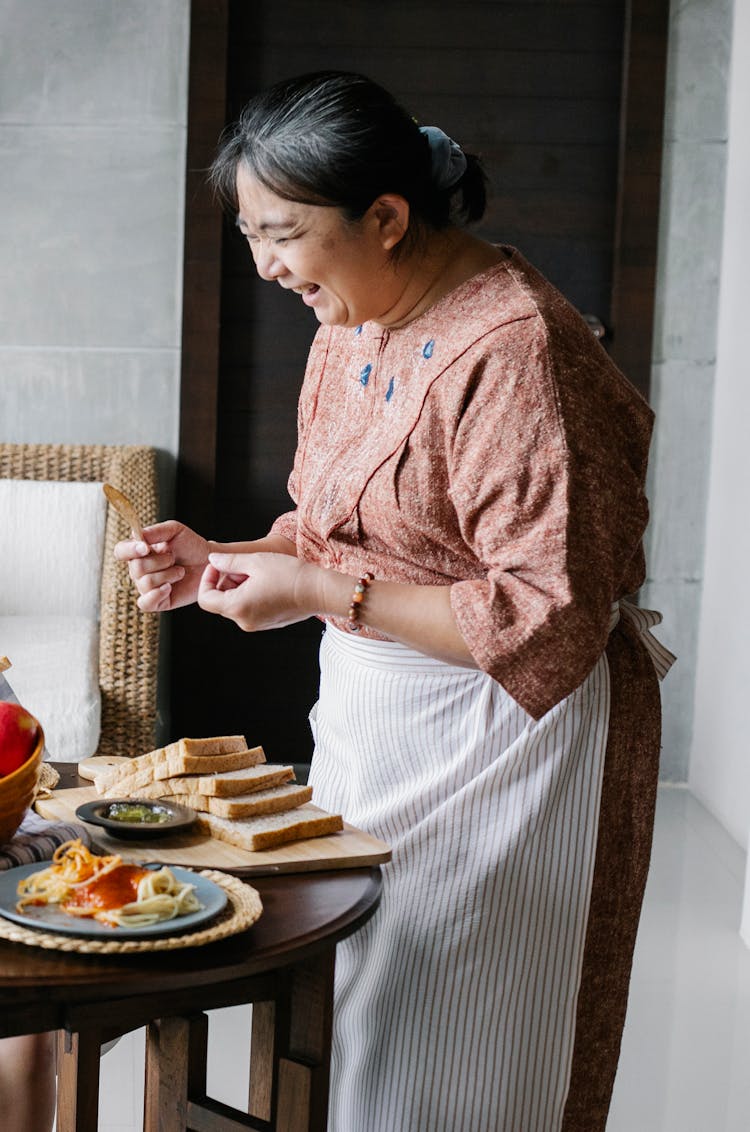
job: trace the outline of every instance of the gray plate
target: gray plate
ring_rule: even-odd
[[[37,862],[0,872],[0,915],[27,928],[86,938],[100,938],[113,940],[182,934],[208,922],[224,908],[228,899],[226,891],[210,880],[184,868],[168,866],[179,883],[191,883],[202,906],[199,911],[144,927],[110,927],[91,919],[70,916],[55,905],[29,907],[23,914],[16,911],[18,883],[34,872],[41,871],[49,865]]]

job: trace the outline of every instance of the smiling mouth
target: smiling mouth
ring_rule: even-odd
[[[315,284],[310,284],[304,286],[293,288],[293,292],[303,296],[312,295],[318,292],[320,288]]]

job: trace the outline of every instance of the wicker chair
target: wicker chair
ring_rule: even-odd
[[[159,617],[144,615],[137,609],[135,594],[125,565],[113,559],[114,543],[130,535],[125,522],[109,507],[107,513],[100,604],[99,677],[101,693],[101,734],[97,753],[136,755],[155,746],[157,669],[159,641]],[[0,443],[0,479],[112,482],[131,499],[145,524],[158,519],[158,493],[155,449],[139,446],[65,445]]]

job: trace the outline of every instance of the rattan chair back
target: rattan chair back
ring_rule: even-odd
[[[110,507],[107,512],[100,604],[99,680],[102,700],[101,733],[97,755],[138,755],[155,747],[157,675],[159,640],[159,617],[141,614],[136,605],[136,595],[125,565],[114,560],[113,549],[116,542],[130,535],[123,519]],[[0,478],[45,481],[111,482],[130,498],[145,524],[158,520],[158,485],[155,449],[143,446],[69,445],[0,443]]]

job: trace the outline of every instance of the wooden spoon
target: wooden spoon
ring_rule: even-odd
[[[131,501],[118,489],[106,482],[102,488],[108,501],[127,523],[139,541],[144,541],[143,526],[139,517]]]

